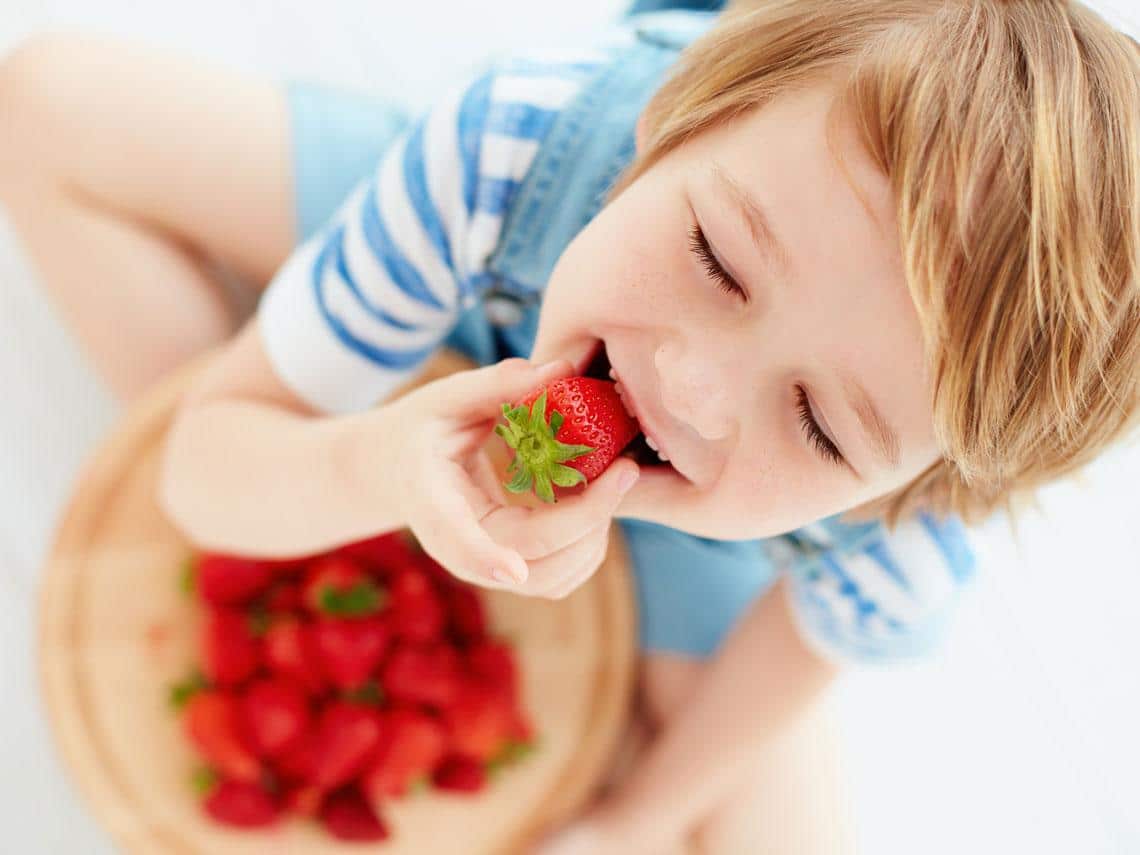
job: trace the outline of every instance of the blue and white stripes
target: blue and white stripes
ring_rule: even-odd
[[[374,175],[358,186],[323,230],[302,246],[276,276],[262,302],[259,320],[267,352],[280,377],[296,393],[322,412],[349,412],[369,407],[407,380],[449,333],[463,308],[472,304],[488,286],[486,263],[499,241],[504,219],[546,133],[605,54],[569,56],[565,62],[527,58],[503,60],[469,84],[456,89],[399,136],[384,155]]]
[[[960,522],[923,514],[900,523],[891,533],[878,523],[847,527],[833,518],[802,529],[771,544],[770,554],[790,573],[789,595],[796,620],[808,641],[830,658],[846,661],[882,663],[918,659],[936,647],[963,587],[973,576],[975,562]]]

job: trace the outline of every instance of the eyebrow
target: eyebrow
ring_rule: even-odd
[[[880,460],[892,468],[897,468],[900,461],[900,442],[897,434],[875,405],[870,395],[857,379],[848,374],[843,376],[842,380],[848,403],[854,411],[870,446]]]
[[[754,243],[763,254],[774,261],[781,273],[788,274],[792,268],[790,256],[785,246],[777,236],[762,205],[746,190],[740,182],[728,173],[717,163],[713,161],[710,171],[720,192],[732,202],[739,216],[747,224]]]

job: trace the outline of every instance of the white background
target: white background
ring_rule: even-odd
[[[997,521],[983,530],[984,568],[942,659],[916,669],[850,675],[839,689],[865,852],[874,855],[986,853],[1140,853],[1140,666],[1140,518],[1140,448],[1105,458],[1089,471],[1085,486],[1061,485],[1043,496],[1044,512],[1023,521],[1019,547]],[[86,454],[113,422],[115,410],[59,327],[0,223],[0,823],[3,852],[100,854],[113,851],[74,795],[55,756],[38,701],[34,664],[36,574],[57,513]],[[272,77],[303,75],[395,95],[418,108],[488,53],[525,42],[561,40],[590,31],[625,7],[625,0],[502,0],[396,3],[391,0],[342,0],[320,3],[291,0],[152,0],[0,0],[0,53],[28,33],[48,27],[79,26],[145,39]],[[1093,5],[1126,9],[1130,0]]]

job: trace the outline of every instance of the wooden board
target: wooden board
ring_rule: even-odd
[[[167,687],[185,675],[192,662],[198,608],[180,589],[179,581],[190,547],[159,511],[155,496],[161,450],[169,421],[184,389],[202,367],[200,363],[172,378],[136,407],[94,456],[80,480],[60,526],[44,572],[40,616],[40,665],[43,695],[60,752],[98,819],[126,852],[228,855],[263,853],[359,853],[361,847],[337,843],[311,823],[289,822],[268,832],[236,833],[211,823],[201,814],[188,780],[197,762],[167,703]],[[540,735],[541,747],[526,762],[504,773],[487,792],[475,798],[427,794],[384,806],[395,838],[378,849],[396,855],[508,853],[519,851],[536,830],[571,815],[589,795],[608,765],[628,710],[635,657],[635,618],[627,564],[616,527],[606,561],[592,582],[564,601],[552,602],[495,593],[488,596],[493,625],[514,639],[520,650],[525,702]],[[419,383],[468,365],[452,354],[441,354]]]

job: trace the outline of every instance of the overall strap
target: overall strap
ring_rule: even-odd
[[[631,20],[637,38],[599,71],[556,119],[541,146],[504,223],[502,236],[488,263],[490,272],[536,294],[543,291],[555,264],[571,241],[600,210],[606,193],[635,154],[635,126],[640,113],[683,48],[707,29],[717,17],[713,13],[668,12],[643,15]]]

